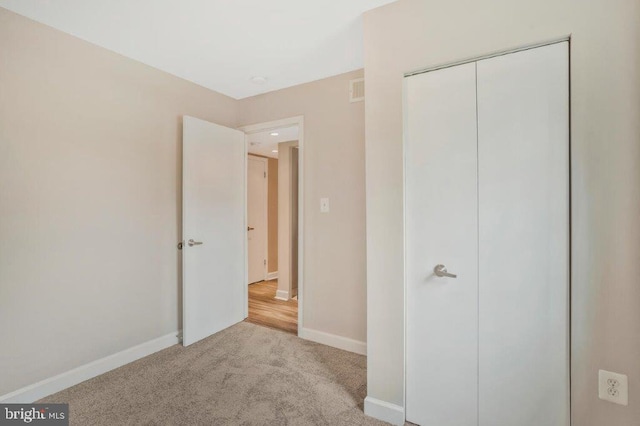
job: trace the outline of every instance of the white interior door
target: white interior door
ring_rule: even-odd
[[[267,159],[249,155],[248,160],[247,203],[247,228],[248,250],[248,283],[252,283],[265,280],[267,273],[268,227],[267,212],[268,207],[267,202]]]
[[[569,416],[569,298],[569,106],[568,43],[565,42],[481,61],[477,63],[478,95],[479,181],[479,417],[481,426],[514,426],[567,425]]]
[[[405,152],[405,174],[406,198],[405,213],[407,302],[407,381],[406,418],[415,424],[440,426],[455,425],[465,426],[477,424],[477,188],[477,151],[475,63],[457,67],[419,75],[406,79],[406,106],[407,114]],[[442,263],[456,278],[434,276],[434,267]]]
[[[183,119],[183,203],[182,207],[183,223],[183,344],[187,346],[244,319],[246,299],[245,246],[246,242],[245,203],[246,154],[244,133],[185,115]]]

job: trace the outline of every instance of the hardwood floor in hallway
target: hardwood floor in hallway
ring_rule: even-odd
[[[291,299],[287,301],[276,300],[277,280],[273,280],[255,283],[248,286],[249,298],[249,314],[246,320],[248,322],[281,330],[297,335],[298,327],[297,321],[298,317],[298,301]]]

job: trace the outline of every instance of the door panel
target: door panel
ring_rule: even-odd
[[[405,201],[407,341],[407,389],[406,420],[425,426],[467,426],[477,424],[477,188],[476,184],[477,150],[475,64],[468,64],[406,78],[405,169]],[[444,264],[457,278],[435,277],[433,270],[436,264]]]
[[[183,121],[183,197],[182,204],[184,248],[183,252],[183,344],[187,346],[244,319],[246,290],[245,255],[246,240],[245,205],[245,146],[244,133],[191,117],[184,116]],[[189,246],[189,239],[203,244]]]
[[[569,174],[568,43],[561,43],[477,62],[478,93],[479,145],[479,423],[483,426],[531,426],[568,424],[569,299]]]
[[[248,226],[247,230],[248,248],[248,282],[252,283],[264,280],[266,278],[267,270],[266,260],[267,256],[267,181],[266,177],[267,169],[267,163],[266,159],[253,156],[248,156],[247,208],[247,220]]]

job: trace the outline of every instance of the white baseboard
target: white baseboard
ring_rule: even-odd
[[[352,339],[324,332],[306,328],[302,328],[299,332],[299,337],[319,343],[363,355],[366,355],[367,347],[366,343]]]
[[[124,365],[179,343],[179,331],[171,333],[86,364],[66,372],[25,387],[4,395],[0,396],[0,403],[31,403],[45,397]]]
[[[266,279],[267,281],[272,280],[278,279],[278,271],[273,271],[275,272],[271,272],[267,273]]]
[[[278,290],[276,291],[276,295],[274,298],[278,300],[288,301],[289,299],[289,292],[285,290]]]
[[[364,401],[364,413],[368,416],[396,425],[404,425],[405,421],[405,416],[403,407],[390,403],[367,396]]]

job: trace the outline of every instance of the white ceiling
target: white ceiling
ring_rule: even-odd
[[[249,153],[256,154],[273,158],[278,158],[278,153],[273,151],[278,149],[278,143],[282,142],[297,141],[298,139],[298,126],[291,126],[293,127],[288,127],[250,134],[247,135],[248,147]],[[275,131],[279,135],[272,135]]]
[[[179,0],[0,0],[0,6],[154,67],[237,99],[303,83],[361,68],[363,64],[362,12],[392,2],[391,0]],[[267,82],[261,86],[250,80],[256,76],[267,77]]]

